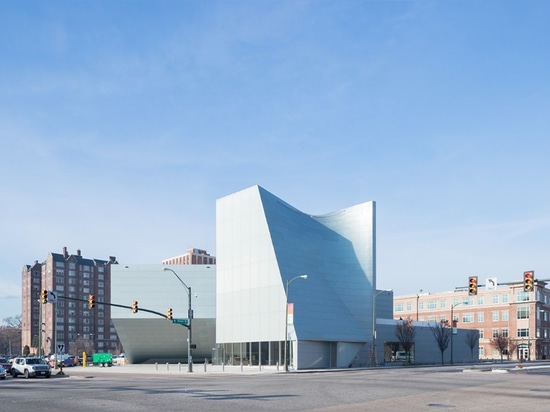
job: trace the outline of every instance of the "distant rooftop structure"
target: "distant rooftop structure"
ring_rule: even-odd
[[[209,255],[206,250],[192,248],[187,251],[187,253],[163,260],[162,263],[164,265],[192,265],[190,264],[199,265],[210,265],[208,264],[216,265],[216,257]]]

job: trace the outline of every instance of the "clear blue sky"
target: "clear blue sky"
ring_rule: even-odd
[[[23,265],[44,260],[49,252],[82,250],[84,257],[104,259],[115,255],[120,263],[156,263],[196,246],[215,254],[215,199],[257,184],[307,213],[321,214],[371,200],[377,201],[377,271],[379,288],[393,288],[396,294],[450,290],[466,283],[467,276],[496,277],[500,282],[519,280],[524,270],[534,270],[537,278],[550,278],[550,163],[550,52],[550,1],[345,1],[23,1],[0,2],[0,319],[20,314],[21,272]]]

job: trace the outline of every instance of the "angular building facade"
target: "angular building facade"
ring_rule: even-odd
[[[216,282],[216,338],[221,356],[226,363],[242,362],[285,365],[285,341],[287,345],[287,365],[297,369],[363,366],[372,358],[375,314],[373,310],[376,301],[376,317],[392,319],[391,294],[380,294],[376,300],[376,213],[375,202],[367,202],[334,212],[316,216],[302,212],[259,186],[255,186],[216,200],[216,245],[217,259]]]
[[[216,265],[187,265],[131,264],[112,266],[112,303],[117,304],[112,309],[112,319],[123,346],[127,358],[130,363],[153,363],[158,362],[187,363],[188,350],[187,341],[187,327],[173,322],[166,319],[168,307],[172,309],[173,319],[188,319],[189,296],[186,288],[180,281],[192,289],[191,302],[193,315],[192,324],[192,344],[197,346],[192,352],[192,356],[196,363],[203,363],[205,358],[212,359],[215,346],[215,277]],[[138,312],[134,313],[130,309],[134,300],[138,302]],[[163,270],[167,267],[174,271],[178,278],[172,272]]]

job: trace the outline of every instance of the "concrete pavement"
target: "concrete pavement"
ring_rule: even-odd
[[[63,368],[64,375],[79,375],[124,374],[171,375],[201,375],[224,374],[255,374],[278,373],[285,373],[283,367],[271,366],[261,366],[255,365],[251,366],[245,365],[241,366],[202,364],[193,364],[193,372],[188,372],[187,364],[161,363],[155,364],[138,364],[114,365],[111,367],[87,366],[79,366]],[[58,374],[59,368],[52,370],[52,376]]]

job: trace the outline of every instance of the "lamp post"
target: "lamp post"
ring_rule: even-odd
[[[450,345],[451,349],[450,362],[452,366],[453,364],[453,345],[454,325],[454,317],[453,312],[455,307],[459,305],[465,303],[463,302],[459,302],[451,306],[451,330]]]
[[[191,287],[187,286],[178,275],[175,271],[169,268],[165,267],[164,266],[163,270],[172,272],[184,287],[188,294],[188,316],[187,335],[188,335],[187,339],[188,361],[188,372],[193,372],[192,361],[192,322],[193,314],[192,310],[191,291]]]
[[[289,285],[295,280],[300,278],[303,279],[307,279],[307,275],[300,275],[286,281],[285,296],[286,296],[285,309],[285,335],[284,354],[285,372],[288,372],[288,360],[287,356],[288,336],[288,309]]]
[[[373,293],[372,302],[372,329],[373,351],[373,360],[376,360],[376,302],[376,297],[380,294],[386,292],[390,293],[393,289],[384,289],[386,290],[381,290],[376,293]]]

